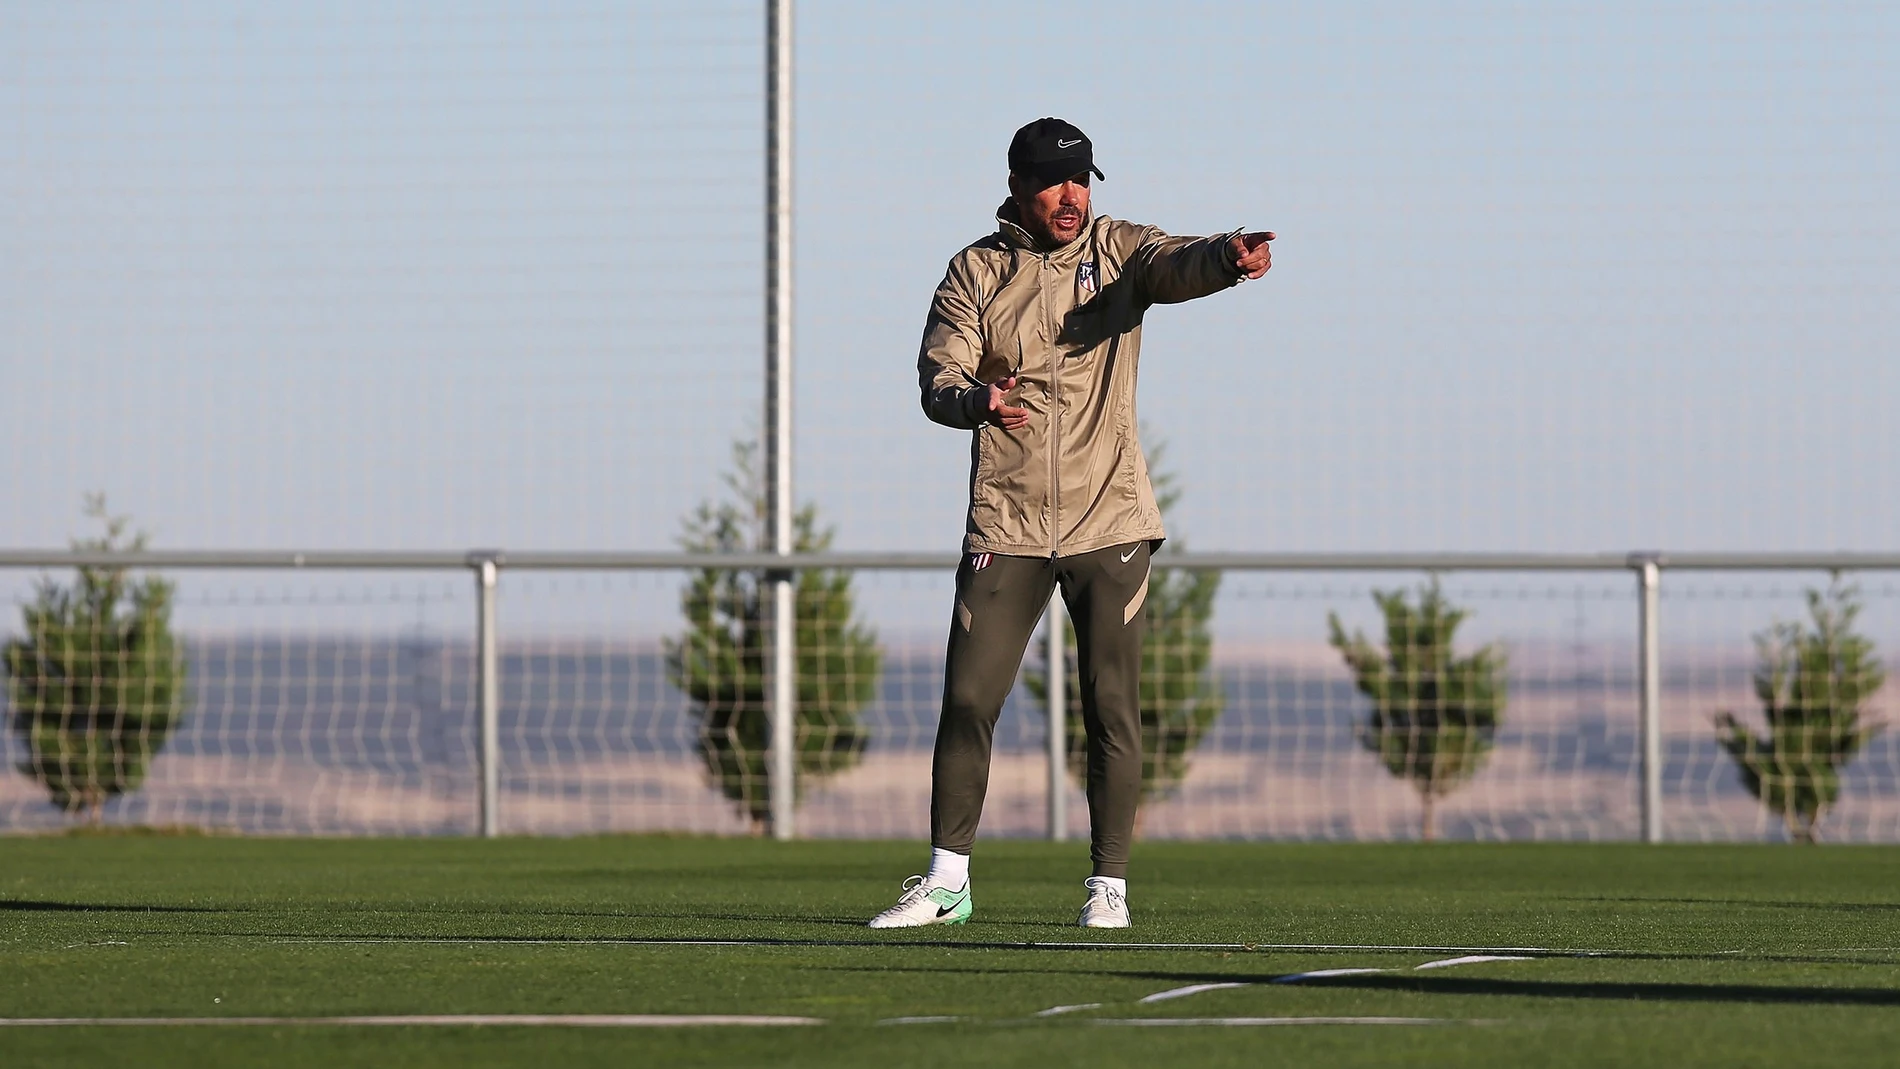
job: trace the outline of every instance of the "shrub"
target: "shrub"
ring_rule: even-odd
[[[1470,779],[1482,766],[1491,748],[1505,702],[1505,654],[1494,644],[1459,659],[1454,652],[1455,633],[1469,613],[1450,605],[1435,579],[1421,590],[1415,607],[1403,591],[1373,592],[1385,620],[1385,649],[1378,649],[1359,631],[1348,637],[1336,614],[1329,614],[1330,644],[1340,652],[1360,691],[1373,701],[1369,717],[1357,732],[1361,744],[1376,756],[1391,775],[1409,781],[1421,795],[1421,838],[1434,839],[1434,803]]]
[[[760,832],[771,814],[768,770],[769,718],[766,693],[773,614],[770,582],[758,571],[710,568],[693,574],[680,598],[688,630],[665,645],[669,680],[690,698],[699,724],[699,749],[708,773]],[[881,665],[875,632],[856,618],[850,572],[814,569],[799,574],[795,586],[796,665],[794,746],[797,788],[856,766],[870,737],[857,714],[874,696]],[[763,514],[763,494],[753,445],[735,445],[733,468],[724,477],[730,496],[722,502],[704,501],[685,521],[681,546],[692,552],[743,552],[758,544]],[[815,509],[808,504],[794,515],[796,552],[817,552],[829,548],[834,532],[818,528]]]
[[[174,586],[155,575],[134,580],[123,566],[84,566],[71,587],[42,579],[33,602],[23,608],[24,634],[4,646],[11,726],[25,742],[27,757],[19,768],[46,788],[53,804],[70,813],[85,812],[97,824],[105,800],[138,789],[151,761],[182,720],[187,666],[169,624]],[[130,519],[108,515],[102,495],[88,498],[86,513],[104,524],[104,537],[74,542],[78,551],[123,552],[144,549],[146,535],[126,536]]]
[[[1780,815],[1791,839],[1813,844],[1818,823],[1839,798],[1841,770],[1884,725],[1862,719],[1866,704],[1886,678],[1871,641],[1853,630],[1860,609],[1856,589],[1836,586],[1825,592],[1810,590],[1807,594],[1811,624],[1779,623],[1756,637],[1758,664],[1753,680],[1769,733],[1759,738],[1726,710],[1714,717],[1720,744],[1737,762],[1745,787],[1771,811]]]

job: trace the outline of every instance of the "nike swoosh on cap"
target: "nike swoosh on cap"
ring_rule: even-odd
[[[1060,149],[1065,149],[1073,147],[1081,143],[1081,139],[1069,140],[1063,140],[1057,139],[1056,146]]]

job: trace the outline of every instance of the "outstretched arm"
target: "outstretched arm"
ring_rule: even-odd
[[[1133,274],[1150,304],[1179,303],[1223,290],[1245,279],[1258,279],[1271,267],[1270,243],[1276,236],[1271,232],[1234,232],[1221,236],[1201,238],[1171,236],[1148,226],[1144,239],[1129,261],[1129,273]]]
[[[1004,403],[1004,395],[1018,384],[1013,373],[986,384],[979,376],[982,342],[978,308],[970,290],[968,277],[954,262],[934,295],[921,346],[918,361],[923,410],[932,421],[959,429],[972,429],[983,423],[992,423],[1014,431],[1027,424],[1028,410]]]

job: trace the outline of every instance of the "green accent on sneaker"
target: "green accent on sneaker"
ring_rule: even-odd
[[[932,888],[926,899],[937,906],[938,923],[949,924],[965,924],[973,913],[973,901],[968,885],[964,889],[956,891],[945,888]]]

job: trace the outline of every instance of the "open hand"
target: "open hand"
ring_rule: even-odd
[[[1007,430],[1019,430],[1028,424],[1030,413],[1028,409],[1007,404],[1004,396],[1018,385],[1017,375],[1011,374],[987,386],[987,411],[986,420]]]
[[[1246,279],[1259,279],[1271,268],[1271,253],[1269,244],[1277,236],[1272,232],[1253,232],[1235,236],[1229,243],[1229,250],[1233,256],[1236,267]]]

